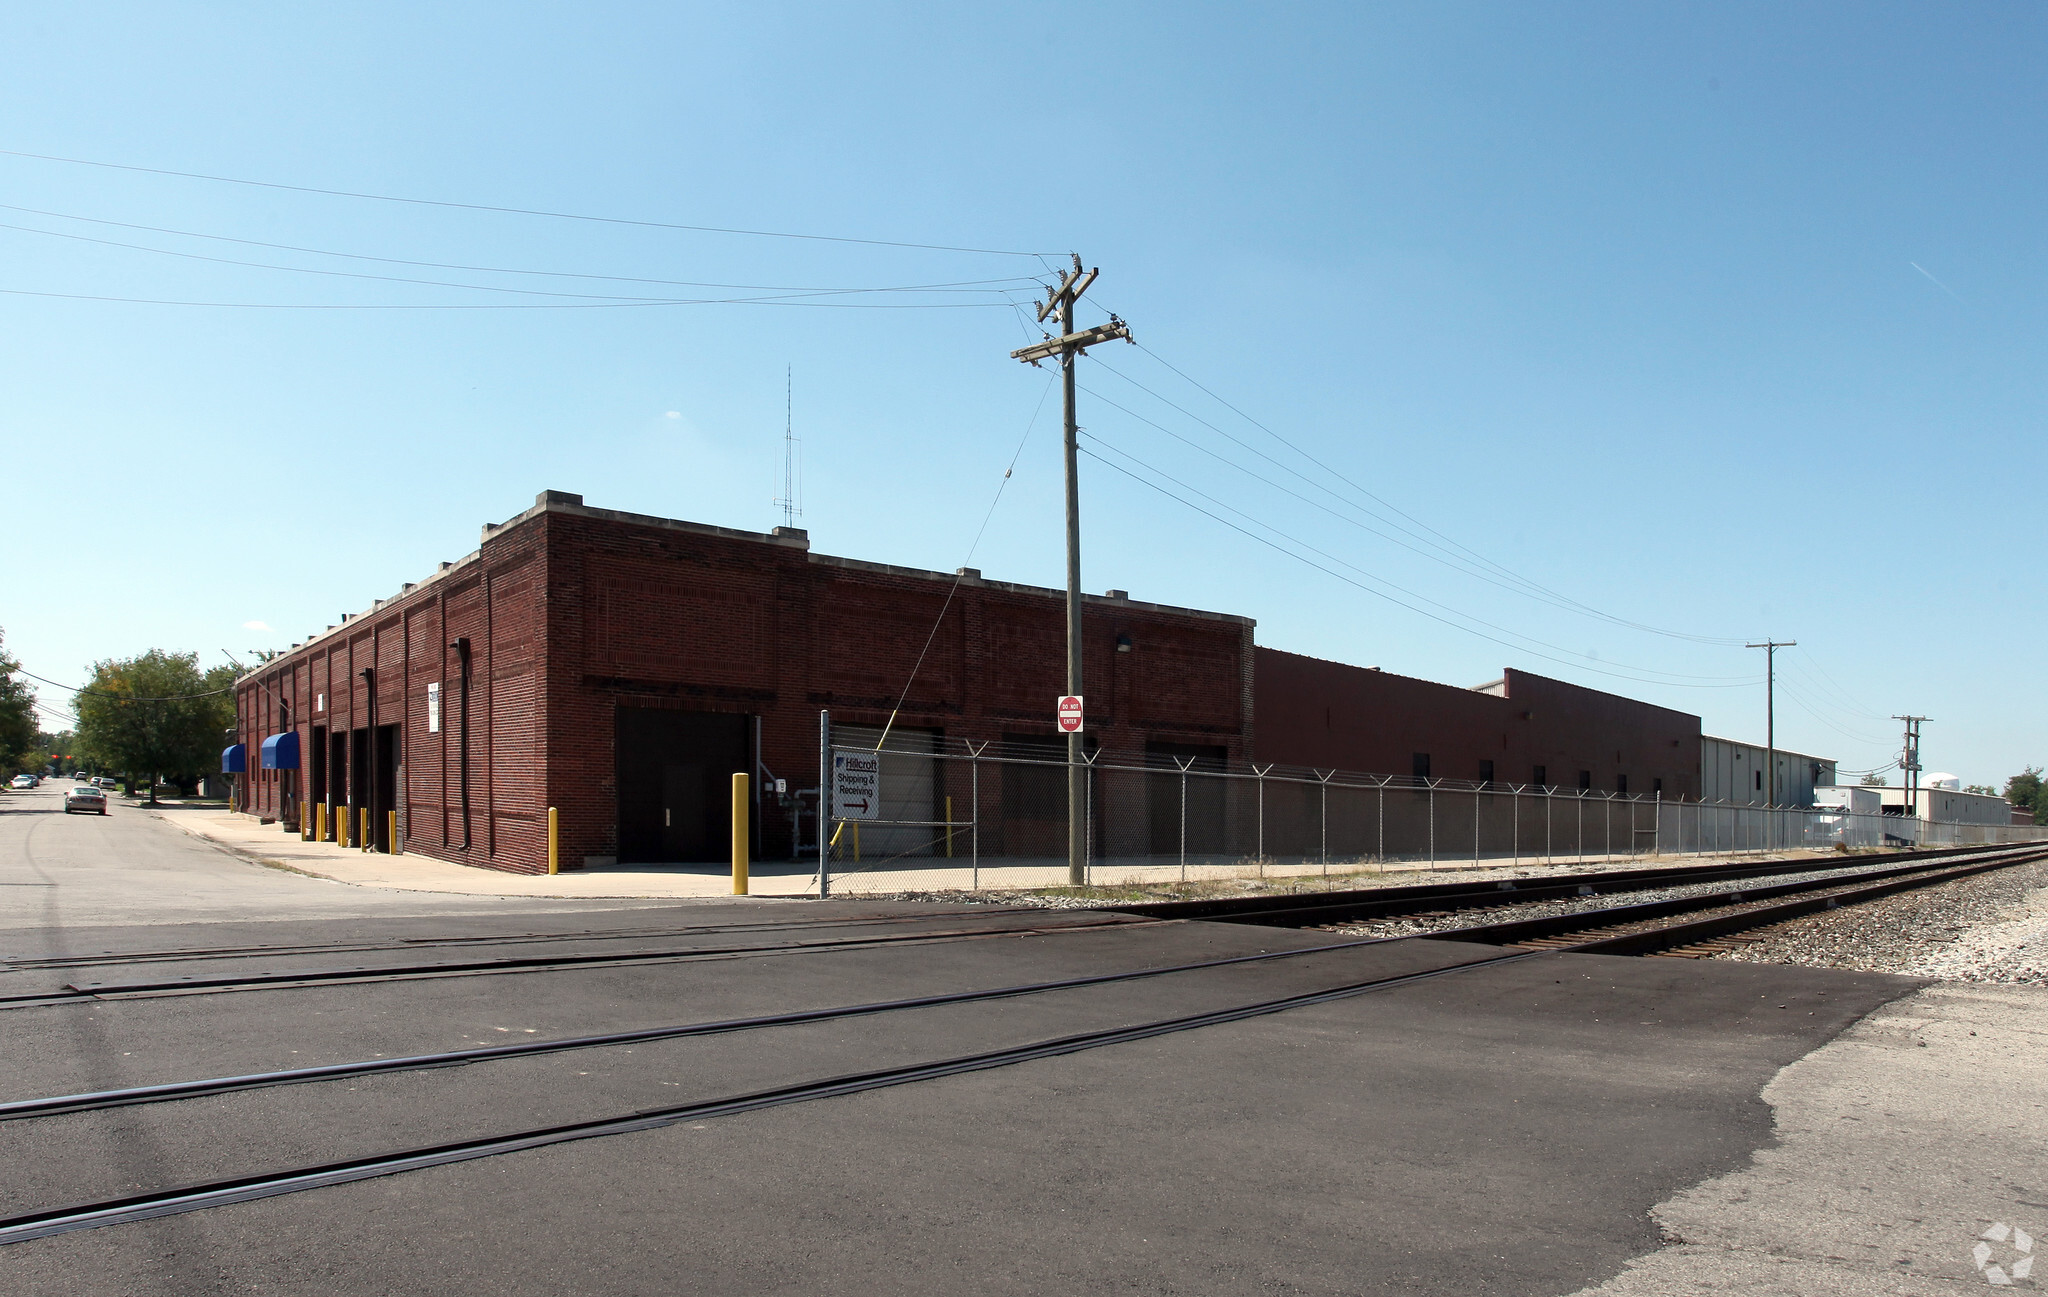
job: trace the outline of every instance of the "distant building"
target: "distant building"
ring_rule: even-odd
[[[1923,787],[1913,790],[1913,800],[1909,803],[1905,788],[1882,787],[1872,790],[1879,794],[1884,813],[1891,815],[1913,814],[1931,823],[2008,826],[2016,822],[2031,822],[2031,817],[2026,821],[2014,821],[2012,806],[2003,797],[1965,792],[1952,787]]]
[[[1813,806],[1817,787],[1836,784],[1836,760],[1778,748],[1777,755],[1776,797],[1770,796],[1766,766],[1768,750],[1762,745],[1704,735],[1700,741],[1701,801],[1752,805]]]

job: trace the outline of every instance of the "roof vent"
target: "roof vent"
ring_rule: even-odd
[[[535,503],[543,507],[559,505],[579,507],[583,506],[583,497],[579,494],[550,490],[546,490],[537,495]]]
[[[1105,597],[1112,599],[1123,600],[1129,600],[1129,595],[1127,591],[1119,589],[1111,589],[1105,592]]]

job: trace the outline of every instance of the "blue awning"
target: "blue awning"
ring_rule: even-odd
[[[221,772],[226,773],[242,773],[247,769],[245,744],[236,743],[224,749],[221,755]]]
[[[287,731],[267,737],[261,745],[261,768],[267,770],[299,769],[299,739],[296,731]]]

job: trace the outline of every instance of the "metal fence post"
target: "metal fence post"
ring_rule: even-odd
[[[1089,767],[1086,773],[1086,840],[1084,854],[1084,879],[1087,885],[1092,885],[1093,848],[1094,836],[1093,804],[1096,778],[1095,755],[1084,751],[1083,758]]]
[[[828,831],[830,799],[830,765],[831,727],[829,709],[820,712],[820,743],[817,823],[818,867],[817,883],[821,900],[829,895],[828,844]]]
[[[1384,795],[1386,780],[1382,779],[1377,786],[1376,841],[1378,861],[1383,868],[1386,859],[1384,837],[1385,820],[1384,815]]]
[[[1512,823],[1511,842],[1512,858],[1515,866],[1519,867],[1519,811],[1520,793],[1519,789],[1512,789]]]
[[[1553,808],[1553,797],[1551,785],[1543,784],[1543,790],[1545,805],[1545,860],[1546,866],[1554,864],[1552,840]]]
[[[1434,803],[1435,781],[1431,780],[1427,783],[1426,806],[1427,836],[1427,863],[1433,867],[1435,860],[1435,838]]]
[[[979,824],[978,776],[979,754],[988,744],[984,741],[980,748],[968,743],[970,758],[970,787],[971,809],[970,832],[971,868],[971,885],[975,890],[979,890],[979,876],[978,834]]]
[[[1257,778],[1257,841],[1256,845],[1260,876],[1265,877],[1266,855],[1264,851],[1263,839],[1265,774],[1273,768],[1273,763],[1269,763],[1263,771],[1254,763],[1252,767]]]
[[[1480,855],[1480,806],[1481,792],[1475,788],[1474,801],[1474,851],[1473,858],[1475,866],[1479,863]]]
[[[1186,805],[1187,801],[1187,771],[1192,762],[1190,757],[1184,764],[1180,758],[1175,757],[1176,764],[1180,766],[1180,806],[1179,849],[1181,882],[1185,883],[1187,879]]]
[[[1328,873],[1327,820],[1327,797],[1328,779],[1336,773],[1333,769],[1329,774],[1318,773],[1320,801],[1319,817],[1320,821],[1320,841],[1319,846],[1322,872],[1325,877]]]
[[[1584,858],[1583,825],[1583,802],[1586,790],[1580,789],[1575,799],[1576,839],[1575,858],[1582,863]]]

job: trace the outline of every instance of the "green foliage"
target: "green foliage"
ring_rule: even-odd
[[[1964,786],[1963,792],[1991,796],[2000,795],[1997,789],[1989,785],[1977,785],[1973,784]]]
[[[97,662],[90,684],[77,695],[78,755],[94,767],[121,772],[148,785],[152,802],[158,777],[186,784],[195,780],[215,761],[235,716],[232,688],[237,671],[228,665],[201,672],[196,653],[178,654],[154,649],[135,658]]]
[[[61,775],[74,773],[78,766],[75,735],[69,730],[52,733],[39,734],[37,747],[46,765],[53,768]]]
[[[31,758],[37,734],[33,705],[36,693],[26,679],[16,677],[20,664],[0,649],[0,765],[10,773],[27,768],[23,763]],[[4,632],[0,632],[0,641],[4,641]]]
[[[2044,790],[2042,767],[2032,766],[2024,769],[2021,773],[2008,778],[2003,795],[2014,807],[2031,811],[2036,825],[2048,824],[2048,790]]]
[[[1873,772],[1863,776],[1860,782],[1861,786],[1868,787],[1888,787],[1888,779],[1883,773]]]

